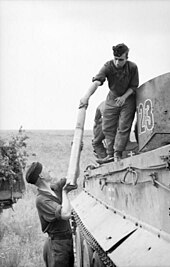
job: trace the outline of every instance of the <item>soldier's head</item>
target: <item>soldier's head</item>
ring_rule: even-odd
[[[39,162],[33,162],[29,167],[26,173],[26,180],[28,183],[33,184],[37,186],[39,186],[40,183],[45,182],[51,182],[52,179],[50,175],[48,170]]]
[[[124,43],[120,43],[122,44],[119,44],[115,46],[112,47],[114,58],[114,63],[116,67],[117,68],[121,68],[126,64],[128,57],[129,49]]]

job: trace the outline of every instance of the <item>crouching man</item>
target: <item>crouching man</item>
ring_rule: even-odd
[[[47,267],[73,267],[74,263],[73,242],[72,233],[69,220],[71,216],[71,205],[68,196],[68,192],[69,192],[77,187],[67,184],[65,178],[59,180],[56,184],[52,185],[51,184],[52,179],[49,175],[44,169],[41,163],[37,162],[33,162],[26,172],[26,181],[31,184],[34,184],[37,188],[38,193],[36,199],[36,205],[41,225],[42,231],[48,234],[48,237],[45,243],[43,253],[44,260]]]

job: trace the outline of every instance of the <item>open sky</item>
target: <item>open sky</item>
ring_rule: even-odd
[[[133,61],[138,65],[141,84],[157,76],[170,71],[170,1],[162,0],[158,1],[144,0],[75,0],[0,0],[0,129],[18,129],[22,125],[24,129],[74,129],[76,124],[79,101],[90,85],[92,77],[96,74],[106,61],[112,59],[112,46],[123,42],[130,47],[129,60]],[[106,96],[108,92],[107,81],[91,98],[86,114],[85,129],[91,129],[93,125],[93,120],[96,107]]]

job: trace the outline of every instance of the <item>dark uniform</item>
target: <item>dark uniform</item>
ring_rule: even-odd
[[[53,196],[48,192],[38,189],[38,195],[36,201],[36,205],[38,212],[41,224],[42,230],[44,233],[48,233],[48,237],[45,243],[43,253],[44,260],[46,264],[46,267],[73,267],[74,265],[73,243],[71,227],[70,226],[69,220],[63,220],[61,217],[61,198],[59,195]]]
[[[107,154],[106,153],[106,149],[104,145],[104,141],[105,137],[102,130],[102,126],[103,114],[105,105],[105,101],[104,101],[100,103],[100,104],[97,108],[95,114],[93,130],[93,137],[92,144],[94,151],[98,158],[105,158]]]
[[[105,64],[99,72],[93,79],[93,81],[100,81],[102,86],[107,78],[109,88],[110,90],[106,99],[104,112],[103,115],[103,123],[102,127],[106,142],[107,146],[107,154],[113,156],[114,151],[124,151],[128,141],[131,128],[135,113],[136,108],[136,104],[135,91],[139,84],[138,69],[135,63],[128,61],[125,64],[121,69],[116,68],[112,59]],[[117,106],[116,102],[116,98],[122,95],[130,88],[135,92],[127,98],[125,102],[122,106]]]

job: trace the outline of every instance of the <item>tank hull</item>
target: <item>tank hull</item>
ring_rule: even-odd
[[[72,203],[74,210],[74,214],[77,227],[76,234],[79,234],[79,245],[82,249],[82,263],[83,258],[84,248],[86,251],[85,256],[90,258],[91,266],[94,266],[96,254],[99,266],[99,261],[102,266],[169,266],[170,258],[168,251],[170,248],[170,169],[170,144],[163,147],[137,155],[118,161],[99,166],[95,168],[86,170],[84,180],[84,190]],[[89,266],[82,264],[84,266]]]

